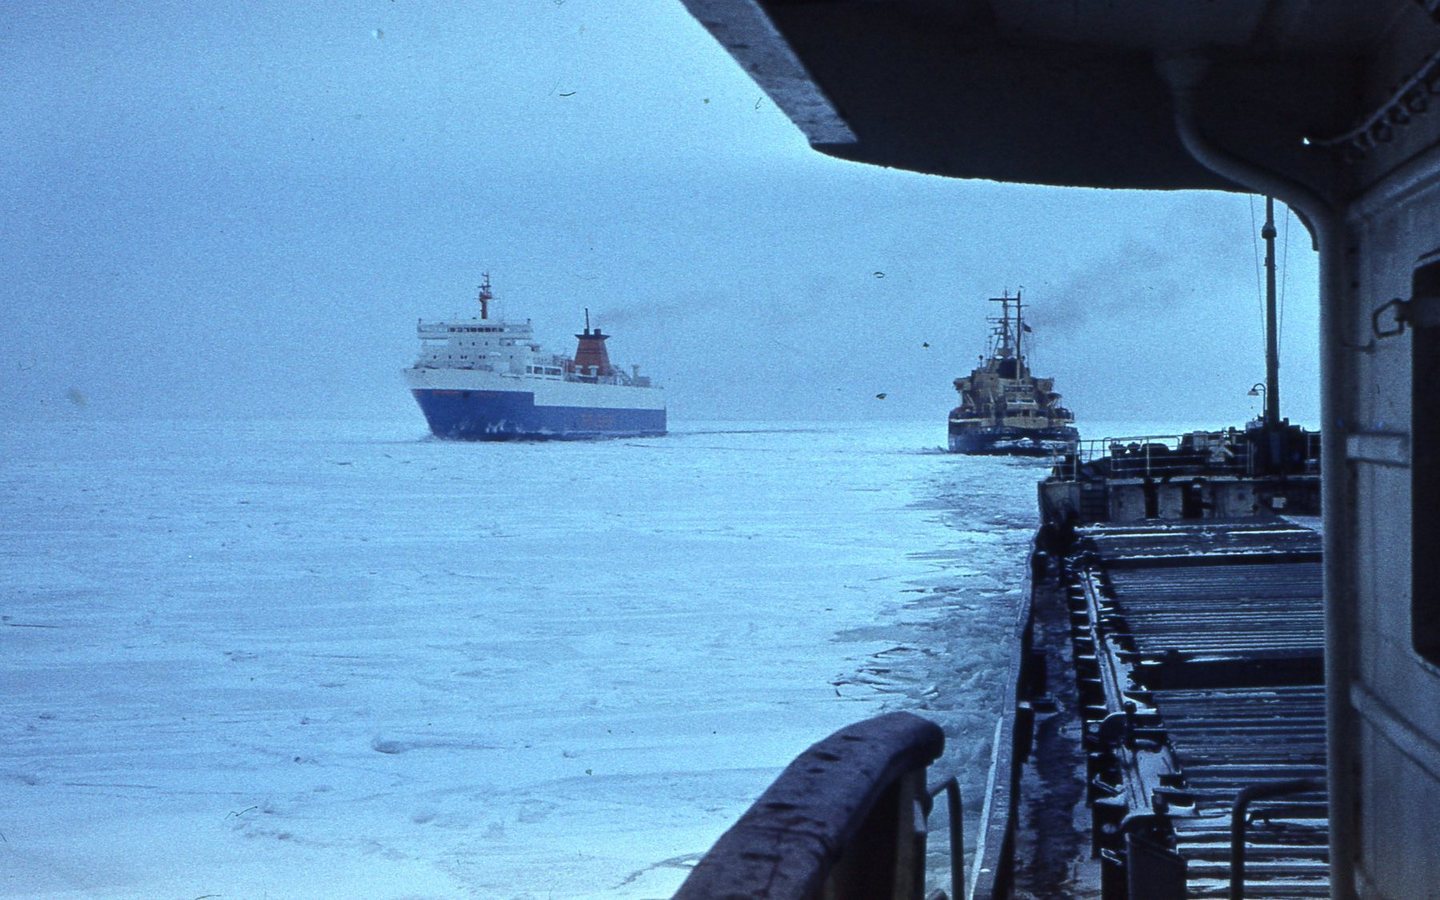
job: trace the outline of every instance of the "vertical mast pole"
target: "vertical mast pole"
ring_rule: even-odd
[[[1279,423],[1278,343],[1276,303],[1275,239],[1277,234],[1274,222],[1274,197],[1266,196],[1266,219],[1261,233],[1266,243],[1266,388],[1264,421],[1267,428],[1275,428]]]
[[[1001,339],[1000,356],[1007,359],[1012,351],[1012,340],[1010,320],[1010,299],[1007,292],[999,299],[1002,304],[1002,317],[1000,333]]]
[[[1017,290],[1017,295],[1015,299],[1016,322],[1015,327],[1015,355],[1018,360],[1022,358],[1022,352],[1021,345],[1023,334],[1022,304],[1021,301],[1022,291]]]

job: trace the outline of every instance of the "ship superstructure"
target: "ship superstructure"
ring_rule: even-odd
[[[666,411],[663,390],[633,366],[629,372],[611,364],[605,343],[611,336],[590,325],[588,309],[574,358],[546,352],[534,339],[532,322],[491,316],[494,297],[488,273],[478,291],[479,317],[417,323],[421,349],[418,361],[404,372],[406,381],[434,434],[442,438],[482,440],[648,436],[666,434]]]
[[[1073,424],[1073,414],[1059,403],[1061,395],[1054,391],[1054,379],[1033,377],[1023,350],[1024,336],[1032,330],[1024,322],[1021,294],[1011,297],[1006,294],[989,302],[1001,304],[1001,315],[987,319],[993,326],[988,353],[980,358],[980,365],[968,375],[954,380],[961,404],[950,412],[948,424],[949,451],[972,454],[1047,455],[1072,450],[1080,438]]]

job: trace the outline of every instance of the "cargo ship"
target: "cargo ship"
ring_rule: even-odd
[[[1040,519],[1021,606],[1009,638],[1018,651],[1006,674],[983,803],[966,819],[957,778],[930,771],[946,740],[938,724],[899,711],[851,725],[805,751],[700,861],[678,895],[682,900],[753,895],[781,879],[815,888],[785,896],[1004,898],[1071,897],[1104,900],[1327,896],[1332,878],[1331,782],[1327,771],[1320,435],[1279,416],[1273,202],[1266,199],[1266,379],[1264,415],[1246,427],[1082,441],[1052,459],[1051,475],[1037,485]],[[949,868],[949,889],[922,894],[934,877]],[[946,851],[926,844],[931,831],[949,835]],[[944,796],[943,826],[928,819]]]
[[[1059,404],[1060,395],[1054,391],[1054,379],[1034,377],[1022,348],[1023,336],[1032,330],[1024,323],[1021,293],[1010,299],[1008,292],[1000,298],[990,298],[990,302],[1001,304],[1001,316],[988,319],[994,325],[988,354],[981,357],[979,366],[968,375],[954,380],[961,404],[950,412],[948,422],[948,443],[950,452],[977,455],[1017,455],[1044,456],[1071,451],[1079,440],[1072,412]]]
[[[478,289],[479,317],[417,323],[421,349],[418,361],[403,372],[408,386],[435,437],[460,440],[504,440],[585,439],[665,435],[667,428],[664,391],[635,367],[627,372],[611,363],[605,342],[612,336],[590,326],[588,308],[574,357],[547,353],[534,341],[531,320],[510,320],[490,315],[494,297],[488,273]]]
[[[1271,717],[1271,700],[1202,712],[1200,718],[1218,726],[1245,719],[1245,743],[1275,755],[1295,746],[1297,763],[1311,757],[1312,735],[1323,730],[1328,818],[1327,884],[1295,882],[1276,860],[1293,835],[1282,828],[1253,830],[1315,813],[1319,800],[1287,773],[1274,786],[1294,788],[1289,811],[1256,807],[1256,788],[1276,774],[1271,759],[1233,760],[1222,745],[1175,750],[1255,782],[1232,796],[1228,896],[1427,897],[1440,885],[1440,854],[1433,852],[1440,795],[1440,422],[1440,136],[1430,89],[1440,75],[1440,3],[1405,0],[1326,4],[1273,0],[1259,17],[1236,16],[1233,6],[1164,0],[1146,6],[1160,27],[1140,27],[1127,5],[1071,3],[1062,17],[1029,0],[993,0],[978,17],[973,4],[896,3],[801,4],[764,0],[683,0],[692,12],[822,153],[848,160],[941,176],[1093,189],[1238,190],[1276,195],[1302,219],[1318,255],[1320,336],[1309,356],[1320,362],[1324,517],[1319,533],[1324,697],[1313,727]],[[763,843],[763,821],[753,820],[754,851],[737,859],[776,898],[769,885],[867,878],[860,892],[832,896],[911,897],[895,888],[874,890],[898,857],[924,840],[914,801],[926,788],[914,766],[942,736],[911,718],[891,725],[893,754],[857,753],[880,728],[846,733],[797,761],[792,772],[801,798],[839,795],[816,781],[838,759],[866,785],[849,796],[878,799],[820,834],[810,818]],[[1161,858],[1159,878],[1145,877],[1154,837],[1143,834],[1145,784],[1129,777],[1087,785],[1080,770],[1079,791],[1119,817],[1100,822],[1107,843],[1088,851],[1087,821],[1080,846],[1111,868],[1120,842],[1136,898],[1183,897],[1173,860]],[[1157,716],[1173,738],[1177,714],[1197,698],[1123,698],[1099,739],[1147,751],[1168,741],[1152,729]],[[1189,766],[1181,773],[1157,771],[1149,811],[1208,803]],[[1082,500],[1098,511],[1124,496],[1147,504],[1144,470],[1137,483],[1082,481]],[[1129,585],[1093,604],[1121,630],[1098,635],[1104,645],[1135,627]],[[1212,569],[1243,585],[1247,553],[1284,567],[1273,547],[1251,546]],[[1215,474],[1200,471],[1179,483],[1200,487],[1199,519],[1182,525],[1203,540]],[[1152,469],[1157,512],[1186,501]],[[1147,666],[1156,645],[1104,654]],[[1263,438],[1269,457],[1286,456],[1284,432],[1272,428]],[[776,795],[770,819],[797,822],[801,812]],[[1061,635],[1091,631],[1092,615],[1057,622]],[[1118,575],[1133,554],[1120,550],[1101,565]],[[1291,580],[1266,576],[1252,582],[1273,595]],[[1138,459],[1125,441],[1125,471],[1152,451],[1137,441]],[[1197,638],[1225,621],[1190,617]],[[1291,623],[1273,608],[1257,610],[1257,622]],[[976,876],[993,874],[987,838]],[[951,898],[997,896],[979,888],[949,891]],[[1000,776],[992,809],[1002,805],[1009,780]],[[1266,873],[1281,877],[1264,889],[1250,878]],[[1053,890],[1031,896],[1083,896],[1079,890]],[[1307,839],[1295,858],[1318,860]],[[1062,818],[1072,810],[1057,802],[1045,804]],[[1037,727],[1065,733],[1052,716]],[[1107,662],[1093,677],[1123,672]],[[847,36],[866,35],[863,55]],[[877,840],[887,822],[897,840]],[[1077,585],[1087,607],[1094,591]],[[1261,848],[1269,860],[1245,859]]]
[[[908,712],[892,712],[845,727],[802,753],[694,866],[677,900],[747,897],[985,898],[1071,897],[1098,900],[1327,896],[1331,876],[1324,706],[1324,650],[1319,435],[1282,422],[1173,436],[1084,442],[1039,485],[1040,526],[1023,603],[1010,633],[1017,657],[1004,678],[1004,706],[994,726],[985,796],[962,802],[958,775],[934,770],[947,738],[938,724]]]
[[[1324,706],[1324,644],[1319,435],[1282,421],[1264,421],[1244,430],[1194,432],[1169,439],[1107,439],[1062,462],[1038,488],[1042,521],[1032,561],[1031,593],[1016,637],[1022,649],[1009,685],[1012,703],[1004,721],[1010,736],[994,758],[1008,784],[1007,799],[984,824],[1007,849],[990,863],[989,896],[1094,896],[1104,898],[1327,897],[1330,873]]]

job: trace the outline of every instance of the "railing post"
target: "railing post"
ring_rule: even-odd
[[[1245,840],[1248,821],[1247,817],[1249,805],[1255,801],[1311,791],[1317,791],[1324,787],[1323,782],[1315,779],[1298,779],[1278,783],[1246,787],[1238,793],[1232,810],[1231,825],[1231,872],[1229,892],[1230,900],[1243,900],[1245,875]]]
[[[963,812],[963,805],[957,777],[952,777],[930,790],[929,794],[932,799],[944,790],[947,797],[947,813],[949,820],[949,846],[951,862],[950,895],[951,900],[963,900],[965,879]]]

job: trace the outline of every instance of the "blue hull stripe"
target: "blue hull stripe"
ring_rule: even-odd
[[[442,438],[469,440],[544,439],[577,439],[603,437],[660,435],[667,433],[665,409],[634,409],[554,406],[535,406],[533,392],[514,392],[419,389],[412,391],[433,433]]]

